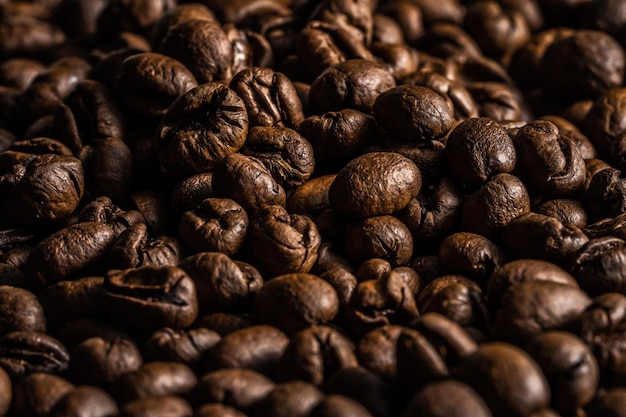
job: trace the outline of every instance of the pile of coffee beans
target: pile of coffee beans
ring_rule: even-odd
[[[0,416],[26,417],[626,417],[626,173],[626,3],[622,0],[177,0],[0,0]]]

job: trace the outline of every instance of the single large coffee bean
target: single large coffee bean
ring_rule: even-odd
[[[230,154],[238,151],[244,144],[248,130],[248,116],[244,103],[234,91],[219,83],[207,83],[192,89],[180,97],[170,106],[162,120],[158,133],[160,160],[166,170],[175,175],[189,175],[213,170],[218,162]]]
[[[41,417],[48,416],[56,404],[65,396],[74,390],[74,385],[63,378],[58,376],[46,373],[35,373],[21,379],[15,387],[12,408],[16,416],[21,417]]]
[[[45,332],[46,328],[46,317],[44,314],[44,309],[34,294],[24,289],[10,286],[4,285],[0,287],[0,334],[4,334],[16,331],[24,331]]]
[[[481,344],[476,352],[461,362],[457,371],[457,377],[475,390],[487,404],[495,416],[527,416],[547,406],[550,398],[550,390],[547,382],[538,365],[523,350],[508,344],[496,342]]]
[[[469,386],[461,382],[450,380],[435,382],[429,384],[414,394],[410,401],[404,410],[402,416],[405,417],[432,417],[436,416],[459,417],[491,417],[492,414],[484,400]]]
[[[281,275],[268,281],[255,297],[254,310],[260,322],[273,325],[290,334],[294,333],[306,327],[316,324],[324,324],[333,319],[339,310],[339,300],[336,292],[330,284],[314,275],[302,273]]]
[[[389,214],[401,209],[414,197],[418,194],[422,184],[420,170],[411,160],[399,154],[390,152],[372,152],[356,158],[351,161],[340,170],[332,184],[329,191],[329,200],[332,207],[344,214],[360,217],[366,217]]]
[[[41,333],[29,331],[17,331],[0,336],[0,366],[10,375],[12,379],[17,380],[22,376],[34,373],[41,372],[60,374],[67,370],[70,357],[69,353],[64,345],[57,339],[45,333]]]
[[[152,330],[165,326],[177,329],[186,327],[195,321],[198,313],[198,303],[195,285],[191,277],[183,270],[176,267],[167,266],[165,267],[146,267],[137,269],[117,270],[110,270],[105,277],[103,286],[102,305],[104,310],[110,317],[128,327],[146,330]]]

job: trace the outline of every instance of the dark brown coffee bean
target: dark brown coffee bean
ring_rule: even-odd
[[[13,389],[11,381],[9,376],[4,370],[0,370],[0,413],[7,414],[10,408],[13,397]]]
[[[560,264],[564,264],[582,248],[589,240],[585,234],[577,227],[570,224],[564,225],[555,218],[534,213],[526,213],[512,220],[503,228],[502,237],[503,245],[511,256],[517,258],[525,258],[542,259]]]
[[[151,335],[145,343],[143,349],[143,354],[147,361],[167,361],[183,363],[194,369],[198,366],[201,359],[207,351],[217,344],[221,339],[220,335],[216,332],[203,327],[187,330],[176,330],[169,328],[163,328],[156,331]]]
[[[81,161],[71,156],[60,156],[52,154],[47,154],[35,157],[23,167],[24,170],[4,200],[4,209],[13,220],[25,226],[44,223],[62,219],[70,214],[76,209],[84,191],[84,176]]]
[[[271,326],[261,325],[254,325],[231,333],[225,336],[212,348],[204,356],[204,368],[208,371],[225,368],[247,368],[270,376],[274,374],[276,366],[289,342],[289,338],[281,331]]]
[[[159,19],[155,24],[152,30],[151,42],[154,47],[153,49],[157,49],[165,34],[173,27],[177,24],[187,20],[197,19],[195,20],[217,21],[217,19],[212,11],[205,5],[198,3],[192,3],[188,4],[180,4],[162,14]]]
[[[362,335],[380,326],[406,323],[419,315],[415,301],[413,288],[405,279],[403,275],[393,270],[379,279],[364,281],[358,284],[353,293],[346,310],[345,318],[347,326],[355,333]]]
[[[103,279],[102,277],[86,277],[71,281],[60,281],[48,286],[39,292],[37,296],[50,325],[55,326],[70,320],[85,317],[93,317],[100,313],[100,308],[99,303]],[[44,323],[46,320],[39,320]]]
[[[175,175],[189,175],[213,170],[218,163],[227,156],[237,151],[243,146],[248,130],[248,118],[244,103],[234,91],[218,83],[207,83],[192,89],[177,99],[170,107],[162,120],[158,133],[160,160],[166,170]]]
[[[386,215],[370,217],[355,222],[348,226],[344,238],[344,247],[349,259],[353,260],[357,264],[371,258],[382,258],[389,261],[392,266],[406,265],[410,260],[413,254],[413,239],[407,226],[396,217]]]
[[[112,2],[109,2],[98,18],[97,24],[98,32],[110,35],[124,31],[139,33],[147,33],[152,26],[156,23],[162,14],[175,7],[176,2],[171,0],[160,0],[155,2],[143,0],[136,0],[130,1],[120,0],[116,0]]]
[[[572,199],[555,199],[543,202],[533,210],[537,213],[556,218],[558,220],[564,225],[572,225],[582,229],[586,227],[588,222],[586,209],[580,201]]]
[[[313,20],[297,34],[296,45],[297,59],[303,66],[313,80],[328,68],[351,59],[358,59],[373,60],[374,56],[366,47],[364,43],[357,38],[357,36],[339,25],[325,22]]]
[[[302,106],[294,86],[287,76],[279,72],[275,72],[268,68],[254,67],[245,69],[235,74],[228,86],[241,97],[246,107],[249,118],[250,126],[285,127],[294,129],[298,127],[304,118]]]
[[[469,231],[488,237],[496,236],[501,228],[520,215],[530,211],[530,202],[528,193],[523,183],[516,177],[510,174],[502,173],[495,176],[476,191],[467,197],[462,210],[461,225]]]
[[[106,340],[101,337],[93,337],[85,340],[74,347],[71,352],[69,366],[69,373],[74,381],[80,384],[99,386],[108,390],[114,387],[114,382],[123,374],[137,370],[142,366],[143,361],[137,346],[128,338],[114,337]]]
[[[431,417],[439,415],[453,417],[463,417],[467,416],[486,417],[491,417],[492,415],[487,405],[481,397],[469,386],[461,382],[450,380],[436,382],[432,382],[414,394],[402,414],[403,417]]]
[[[172,191],[170,201],[170,209],[177,214],[181,214],[194,208],[200,204],[205,199],[213,197],[212,180],[212,173],[202,173],[191,176],[179,183]]]
[[[312,411],[309,415],[311,417],[336,417],[340,416],[347,417],[372,417],[372,415],[359,403],[347,397],[335,394],[331,394],[326,396]]]
[[[622,239],[611,237],[602,237],[600,238],[592,239],[576,253],[570,267],[570,271],[580,285],[582,289],[592,296],[596,296],[608,292],[613,292],[624,293],[623,283],[623,275],[621,274],[622,266],[626,259],[624,248],[625,243]]]
[[[317,258],[317,254],[321,241],[321,237],[314,222],[308,216],[296,214],[290,214],[280,205],[270,205],[257,210],[251,219],[248,242],[254,260],[264,273],[270,276],[274,276],[291,273],[309,273]]]
[[[338,111],[328,112],[322,115],[313,115],[303,120],[298,129],[299,133],[303,135],[311,144],[315,152],[316,159],[321,161],[341,159],[351,156],[373,140],[375,132],[375,119],[371,116],[353,109],[343,109]]]
[[[185,244],[193,253],[204,252],[219,252],[231,256],[235,255],[244,243],[248,230],[248,215],[241,206],[234,201],[229,199],[207,198],[191,210],[184,213],[180,219],[178,230],[181,238]]]
[[[484,287],[491,277],[506,261],[507,256],[503,250],[492,241],[483,236],[472,233],[464,232],[460,232],[451,234],[444,239],[439,247],[438,253],[438,257],[442,272],[455,274],[462,274],[475,281]]]
[[[245,414],[232,407],[227,406],[219,403],[213,403],[211,404],[205,404],[200,406],[196,408],[194,416],[197,417],[247,417]]]
[[[284,206],[286,202],[286,196],[285,191],[273,177],[270,172],[259,159],[237,153],[225,157],[215,168],[212,183],[216,196],[232,198],[238,203],[251,215],[257,210],[267,205],[275,204]]]
[[[599,371],[597,363],[589,347],[581,340],[571,333],[554,331],[540,334],[529,341],[525,348],[541,368],[550,386],[552,406],[562,414],[574,413],[589,402],[593,397],[599,382]]]
[[[373,61],[362,59],[353,59],[335,65],[327,69],[315,79],[311,86],[309,97],[311,109],[316,114],[321,114],[331,111],[336,111],[346,108],[351,108],[371,115],[376,98],[382,93],[396,86],[396,83],[392,76],[383,65]]]
[[[252,156],[258,159],[268,168],[275,180],[287,190],[302,184],[313,174],[315,166],[315,159],[312,147],[308,140],[294,130],[284,127],[258,126],[250,129],[244,146],[241,151],[242,154]]]
[[[57,374],[61,374],[67,370],[70,357],[69,353],[63,344],[58,340],[48,334],[28,331],[16,331],[0,336],[0,366],[15,380],[26,375],[38,372],[43,372]]]
[[[304,417],[308,416],[310,411],[322,400],[324,395],[318,388],[311,384],[301,381],[293,381],[277,385],[268,395],[256,405],[253,415],[255,417]]]
[[[546,50],[541,60],[540,69],[540,80],[542,88],[549,94],[560,97],[577,99],[586,98],[595,98],[609,89],[621,85],[624,75],[625,58],[623,48],[609,35],[600,31],[586,30],[578,30],[570,36],[555,40]],[[571,69],[566,76],[559,70],[565,66]]]
[[[68,381],[58,376],[44,373],[35,373],[21,379],[15,387],[12,408],[16,416],[23,417],[41,417],[48,416],[56,404],[65,396],[74,390],[74,386]]]
[[[584,311],[591,302],[590,298],[586,293],[575,287],[548,281],[531,281],[520,283],[509,288],[502,296],[501,307],[495,315],[493,326],[493,333],[497,340],[509,341],[513,343],[523,343],[533,336],[547,330],[554,330],[574,319]]]
[[[508,84],[502,82],[484,81],[479,82],[473,82],[466,87],[474,99],[478,107],[479,116],[491,118],[497,121],[516,120],[522,119],[527,117],[523,115],[524,105],[519,91],[515,89]]]
[[[210,312],[234,310],[243,306],[250,302],[253,295],[257,293],[263,285],[263,279],[259,272],[252,265],[239,261],[234,261],[224,254],[215,252],[207,252],[188,257],[179,263],[178,267],[186,271],[194,281],[199,301],[200,312]]]
[[[137,369],[123,374],[116,380],[114,389],[117,394],[119,400],[124,403],[150,397],[172,395],[184,395],[190,391],[197,383],[197,378],[191,369],[187,366],[183,364],[175,362],[155,362],[146,363]]]
[[[21,15],[16,15],[12,16],[6,16],[0,26],[0,31],[2,34],[2,42],[0,42],[0,55],[4,58],[14,56],[36,56],[46,52],[46,50],[62,43],[66,38],[61,28],[54,24],[37,18],[35,16]]]
[[[372,152],[356,158],[351,161],[340,170],[332,184],[329,191],[329,199],[331,207],[342,213],[359,217],[366,217],[390,214],[406,206],[410,200],[418,194],[422,183],[420,170],[411,160],[399,154],[391,152]]]
[[[130,227],[120,234],[114,245],[112,247],[109,256],[109,264],[110,268],[121,269],[136,268],[148,266],[175,266],[183,257],[183,250],[182,243],[177,239],[165,236],[161,236],[154,238],[148,237],[148,226],[144,223],[140,223]]]
[[[120,410],[118,417],[191,417],[194,413],[189,403],[182,398],[177,396],[155,396],[141,399],[125,404]]]
[[[119,410],[115,401],[105,390],[90,386],[78,386],[60,399],[54,406],[51,411],[50,416],[61,417],[70,415],[90,417],[104,417],[117,414]]]
[[[181,22],[169,29],[161,41],[158,51],[182,62],[194,75],[200,84],[221,80],[229,81],[231,77],[232,50],[230,41],[218,23],[210,20],[190,19]]]
[[[356,353],[359,365],[369,370],[386,381],[393,383],[397,381],[398,374],[396,348],[398,339],[405,327],[394,325],[385,325],[376,328],[365,334],[361,337],[356,347]]]
[[[218,333],[222,337],[234,332],[254,325],[249,315],[243,314],[241,316],[228,313],[212,313],[202,317],[198,322],[199,325],[207,328]]]
[[[354,352],[354,344],[344,335],[331,327],[323,326],[312,326],[293,335],[278,364],[276,377],[283,381],[294,381],[298,380],[321,386],[336,372],[342,369],[351,368],[358,365],[357,359]]]
[[[261,290],[257,293],[254,303],[254,310],[260,322],[276,326],[288,334],[292,334],[308,326],[318,324],[324,324],[333,319],[337,313],[339,306],[339,300],[336,292],[330,284],[314,275],[302,273],[295,273],[280,276],[267,281]]]
[[[403,85],[382,92],[375,100],[373,108],[375,118],[382,128],[395,138],[400,140],[423,141],[438,139],[446,135],[451,127],[453,119],[452,109],[441,95],[426,87]]]
[[[208,373],[202,376],[189,396],[190,400],[194,405],[198,405],[208,403],[221,403],[245,412],[253,407],[273,390],[275,386],[273,382],[261,374],[247,369],[234,368],[218,370]]]
[[[459,124],[450,134],[446,144],[446,154],[448,167],[454,176],[462,183],[470,187],[474,187],[484,183],[491,177],[499,173],[511,173],[515,167],[517,155],[513,142],[505,130],[497,124],[494,120],[482,117],[465,121]]]
[[[0,66],[0,84],[10,87],[13,87],[23,91],[27,88],[38,73],[44,71],[45,67],[43,64],[36,60],[25,58],[12,58],[4,61]]]
[[[115,238],[113,230],[107,225],[96,222],[83,222],[70,226],[51,235],[36,245],[31,252],[25,266],[25,273],[31,285],[39,288],[60,281],[65,280],[74,274],[103,259],[107,254]]]
[[[456,376],[476,391],[486,403],[495,416],[506,415],[529,415],[547,406],[550,398],[550,390],[547,382],[538,365],[522,350],[514,346],[498,342],[481,344],[475,353],[461,362]]]
[[[570,286],[577,289],[578,284],[574,278],[566,271],[555,264],[541,260],[527,259],[521,259],[506,263],[494,272],[487,284],[486,291],[487,302],[491,308],[498,308],[502,306],[503,298],[504,293],[511,287],[524,282],[547,281]]]
[[[0,304],[2,311],[0,315],[0,334],[4,334],[19,331],[45,332],[46,328],[46,317],[44,313],[44,308],[34,294],[24,289],[3,285],[0,288]]]

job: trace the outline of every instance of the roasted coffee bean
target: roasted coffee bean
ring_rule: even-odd
[[[376,98],[373,106],[374,116],[383,129],[395,138],[400,140],[425,141],[442,138],[447,134],[451,127],[453,119],[452,109],[441,95],[430,89],[425,87],[406,85],[402,85],[383,92]]]
[[[274,276],[292,273],[309,273],[317,258],[317,254],[321,241],[321,237],[314,222],[308,216],[296,214],[289,214],[285,208],[278,205],[268,205],[256,211],[251,220],[249,234],[247,242],[250,247],[251,254],[254,260],[264,273],[270,276]]]
[[[234,201],[229,199],[208,198],[192,209],[186,212],[181,216],[178,229],[182,240],[194,253],[201,252],[219,252],[231,256],[235,255],[244,243],[248,230],[248,216],[244,209]]]
[[[242,154],[252,156],[258,159],[266,166],[278,183],[288,190],[304,183],[314,172],[315,164],[314,152],[310,142],[294,130],[285,127],[257,126],[250,129],[244,146],[241,151]]]
[[[229,81],[232,76],[231,71],[232,54],[231,43],[217,21],[191,19],[183,21],[172,27],[167,31],[160,44],[158,51],[163,54],[178,60],[192,72],[200,84],[221,80]]]
[[[587,208],[593,219],[599,220],[608,217],[614,217],[626,212],[626,179],[621,178],[621,171],[610,167],[601,168],[591,176],[584,197],[584,201]]]
[[[199,302],[199,308],[201,313],[233,310],[240,307],[244,306],[251,301],[253,295],[259,291],[263,285],[263,279],[259,272],[252,265],[239,261],[235,261],[222,253],[214,252],[206,252],[191,256],[181,261],[178,266],[187,272],[194,281]]]
[[[254,323],[250,321],[250,316],[246,314],[238,315],[227,313],[212,313],[202,317],[198,323],[200,325],[218,333],[222,337],[239,330],[254,325]]]
[[[455,127],[450,134],[446,143],[446,154],[447,164],[451,172],[461,183],[470,187],[476,187],[486,182],[491,177],[499,173],[511,173],[515,167],[517,160],[517,154],[513,142],[505,130],[492,119],[484,117],[464,121]]]
[[[564,225],[572,225],[584,230],[588,222],[588,217],[586,209],[580,201],[572,199],[555,199],[543,202],[534,210],[536,213],[556,218],[558,220]]]
[[[581,127],[601,155],[610,155],[611,151],[616,144],[621,142],[626,126],[623,121],[622,115],[624,114],[626,102],[626,89],[622,88],[611,88],[595,100],[592,103],[582,122]]]
[[[111,227],[118,238],[124,230],[138,224],[145,223],[146,220],[140,212],[136,210],[124,210],[115,204],[109,197],[102,196],[93,200],[81,209],[78,216],[78,222],[97,222],[105,224]]]
[[[83,195],[84,187],[84,175],[81,161],[71,156],[62,156],[51,154],[36,156],[25,165],[22,172],[7,195],[2,206],[11,219],[25,226],[29,226],[59,220],[71,214],[77,207]]]
[[[356,347],[356,353],[359,365],[369,370],[384,380],[392,383],[396,381],[398,375],[396,349],[397,341],[405,327],[394,325],[385,325],[376,328],[365,334],[361,337]]]
[[[492,309],[502,307],[504,293],[511,287],[524,282],[547,281],[578,288],[578,284],[574,278],[566,271],[555,264],[546,261],[531,259],[521,259],[509,262],[503,265],[495,271],[487,283],[486,294],[487,302]]]
[[[34,294],[24,289],[5,285],[0,286],[0,305],[2,309],[2,314],[0,314],[0,334],[4,334],[16,331],[30,331],[43,333],[46,329],[46,320],[45,309]]]
[[[14,389],[14,394],[12,408],[16,416],[23,417],[31,416],[36,417],[41,417],[48,416],[56,404],[64,397],[74,390],[74,385],[68,381],[58,376],[45,373],[34,373],[21,379]]]
[[[457,377],[476,391],[488,406],[494,416],[507,415],[529,415],[547,406],[550,398],[550,387],[539,367],[527,353],[517,347],[504,343],[494,342],[480,345],[476,352],[461,362],[457,371]]]
[[[386,326],[392,324],[401,324],[406,323],[419,315],[414,296],[413,288],[404,278],[402,274],[392,271],[379,279],[364,281],[357,285],[346,309],[345,318],[347,326],[355,333],[362,335],[380,326]]]
[[[506,261],[507,257],[505,252],[497,245],[492,241],[483,236],[477,234],[465,232],[459,232],[448,235],[441,243],[438,252],[438,259],[441,266],[441,271],[447,273],[464,275],[480,284],[483,288],[491,277]]]
[[[234,153],[225,157],[215,168],[212,179],[212,186],[216,197],[224,197],[231,198],[241,205],[249,215],[265,206],[274,204],[284,206],[286,202],[286,192],[273,177],[271,173],[259,159],[238,153]]]
[[[235,74],[228,86],[241,97],[246,107],[251,127],[257,126],[297,128],[304,118],[302,106],[295,88],[290,80],[284,74],[275,72],[268,68],[254,67],[245,69]]]
[[[108,316],[126,326],[130,328],[146,330],[152,330],[166,326],[176,329],[185,328],[195,321],[198,313],[198,301],[194,281],[183,269],[171,266],[162,267],[147,267],[123,270],[110,270],[104,278],[102,300],[102,307]]]
[[[111,268],[120,269],[136,268],[150,266],[158,267],[161,266],[172,266],[177,264],[183,257],[184,251],[181,242],[177,239],[165,236],[161,236],[154,238],[148,237],[148,226],[144,223],[140,223],[130,227],[120,234],[118,238],[112,247],[109,256],[109,264]]]
[[[106,339],[99,337],[93,337],[83,341],[73,348],[71,352],[69,366],[69,373],[73,381],[82,384],[98,386],[109,390],[121,375],[137,370],[142,366],[143,361],[138,348],[129,338],[113,337]]]
[[[500,122],[508,120],[527,119],[523,112],[524,110],[519,91],[515,89],[506,83],[489,81],[475,82],[467,85],[467,88],[477,104],[479,116],[484,117],[488,117]]]
[[[346,108],[350,108],[371,114],[377,97],[382,93],[396,86],[396,82],[391,74],[383,65],[373,61],[362,59],[352,59],[335,65],[327,69],[314,80],[309,93],[309,101],[312,111],[316,114],[321,114],[331,111],[336,111]]]
[[[336,372],[340,370],[354,367],[358,365],[357,359],[354,352],[355,346],[347,337],[331,327],[323,326],[312,326],[293,335],[278,364],[277,371],[277,379],[284,381],[305,381],[318,386],[322,385]]]
[[[204,200],[213,196],[212,181],[212,173],[201,173],[192,176],[184,180],[173,188],[170,200],[170,209],[177,215],[193,209],[197,206]]]
[[[299,133],[303,135],[313,146],[316,160],[324,161],[342,159],[353,155],[359,150],[373,141],[375,133],[376,123],[373,117],[365,113],[352,109],[342,109],[337,111],[311,116],[303,120],[298,129]]]
[[[176,330],[169,328],[164,328],[157,330],[148,338],[143,347],[143,356],[149,361],[167,361],[184,363],[193,369],[197,367],[200,361],[207,351],[216,345],[221,339],[220,335],[216,332],[203,327],[186,330]]]
[[[30,253],[25,266],[25,274],[31,286],[38,288],[69,278],[73,275],[103,259],[107,255],[115,237],[113,230],[107,225],[96,222],[83,222],[70,226],[51,235],[37,244]]]
[[[461,382],[452,380],[444,380],[446,381],[432,382],[414,394],[402,414],[403,417],[427,417],[439,415],[453,417],[475,416],[478,417],[491,417],[492,414],[484,400],[469,386]]]
[[[364,43],[357,38],[354,34],[338,25],[314,20],[309,23],[305,28],[298,33],[296,43],[297,60],[301,63],[312,79],[316,78],[328,68],[348,60],[356,59],[373,60],[374,56],[367,48]]]
[[[483,298],[482,292],[478,284],[460,275],[445,275],[435,279],[426,286],[419,294],[416,301],[417,309],[422,313],[436,312],[463,326],[471,326],[483,328],[488,321],[487,308]]]
[[[547,48],[541,60],[540,69],[540,80],[543,90],[549,94],[555,96],[574,99],[595,98],[611,88],[620,86],[623,80],[625,63],[624,50],[610,35],[599,31],[587,30],[578,30],[569,36],[554,40]],[[564,65],[572,70],[565,76],[560,70]]]
[[[50,416],[59,417],[70,415],[98,417],[103,417],[117,414],[119,410],[117,405],[113,398],[105,391],[96,387],[88,386],[78,386],[60,399],[54,406],[51,411]]]
[[[476,191],[467,197],[463,206],[461,217],[461,225],[469,231],[488,237],[495,237],[501,229],[512,220],[530,210],[530,200],[525,186],[518,178],[510,174],[500,173],[493,177]]]
[[[396,217],[385,215],[370,217],[357,221],[349,225],[346,231],[344,239],[344,246],[348,257],[356,263],[372,258],[382,258],[388,260],[392,266],[407,265],[413,254],[413,239],[407,226]]]
[[[294,381],[277,385],[267,396],[256,404],[253,415],[256,417],[304,417],[308,416],[310,411],[323,399],[324,395],[318,388],[311,384],[301,381]]]
[[[570,267],[570,271],[580,285],[589,295],[594,296],[609,292],[613,292],[624,293],[623,275],[617,271],[622,271],[622,266],[626,259],[626,254],[623,248],[625,243],[622,239],[611,237],[600,237],[602,238],[592,239],[576,253]]]
[[[189,403],[182,398],[177,396],[155,396],[141,399],[128,403],[121,407],[118,416],[123,417],[191,417],[194,413]]]
[[[519,156],[518,168],[527,179],[532,186],[543,192],[553,196],[565,196],[574,194],[581,189],[584,179],[584,161],[577,146],[565,136],[561,135],[557,126],[548,121],[534,121],[521,128],[514,139],[516,149]]]
[[[237,151],[243,146],[248,130],[248,117],[244,103],[235,92],[219,83],[207,83],[191,89],[177,99],[167,110],[157,133],[160,160],[166,170],[174,175],[190,175],[213,170],[222,159]]]
[[[339,305],[339,300],[336,292],[330,284],[314,275],[303,273],[292,273],[273,278],[265,283],[262,289],[256,294],[254,302],[254,312],[260,322],[276,326],[288,334],[292,334],[308,326],[318,324],[325,324],[334,318],[338,311]]]
[[[511,256],[515,258],[526,258],[541,259],[560,264],[564,264],[582,248],[590,239],[577,227],[571,224],[565,225],[555,218],[534,213],[526,213],[512,220],[503,228],[502,237],[503,245]]]
[[[183,364],[174,362],[160,362],[156,361],[143,364],[140,368],[123,374],[115,381],[115,389],[121,402],[125,403],[145,398],[170,395],[183,395],[189,392],[197,383],[197,378],[191,369],[187,366]]]
[[[34,332],[30,331],[16,331],[0,336],[0,366],[10,375],[13,380],[18,380],[19,378],[32,373],[43,372],[57,374],[61,374],[67,370],[70,357],[69,353],[65,347],[60,341],[45,333]]]
[[[232,407],[227,406],[219,403],[211,403],[202,405],[196,408],[194,416],[197,417],[247,417],[245,414]]]
[[[575,413],[579,407],[586,405],[593,397],[599,382],[599,371],[597,363],[589,347],[574,335],[570,333],[554,331],[540,334],[529,341],[525,349],[533,358],[542,370],[550,386],[551,396],[551,403],[554,409],[563,414]]]
[[[4,61],[0,66],[0,84],[10,87],[13,87],[23,91],[29,86],[37,74],[45,70],[45,66],[38,61],[26,58],[12,58]]]
[[[208,403],[221,403],[245,412],[253,407],[273,390],[275,386],[273,382],[261,374],[251,370],[235,368],[214,371],[203,375],[199,380],[198,383],[189,395],[190,400],[194,405],[198,405]]]
[[[10,408],[13,397],[13,387],[9,376],[4,370],[0,370],[0,413],[7,414]]]
[[[133,177],[133,164],[131,152],[127,145],[120,138],[108,137],[104,138],[94,139],[89,147],[82,149],[80,157],[85,170],[85,176],[86,188],[92,191],[93,194],[97,195],[110,197],[113,201],[119,201],[129,195],[131,190]]]
[[[360,217],[366,217],[390,214],[405,207],[411,199],[418,194],[422,184],[420,169],[408,158],[394,152],[371,152],[354,159],[344,166],[338,173],[329,190],[329,200],[332,208],[344,214]]]
[[[161,0],[154,2],[142,0],[125,1],[123,0],[116,0],[112,2],[109,2],[98,18],[97,24],[98,32],[105,33],[110,35],[124,31],[140,33],[147,33],[163,13],[175,7],[176,2],[171,0]]]
[[[335,394],[329,394],[310,412],[309,417],[331,417],[335,416],[354,417],[372,417],[372,415],[359,403],[347,397]]]
[[[60,281],[46,287],[36,295],[39,301],[47,318],[48,324],[55,327],[62,323],[74,319],[86,317],[93,317],[100,313],[100,309],[99,302],[102,289],[103,277],[87,277],[69,281]],[[27,304],[23,302],[21,309],[28,311]],[[45,324],[46,320],[38,320]]]
[[[289,338],[281,331],[271,326],[261,325],[254,325],[231,333],[225,336],[204,355],[204,368],[209,371],[224,368],[246,368],[271,376],[289,342]]]
[[[358,402],[362,405],[375,417],[390,417],[397,414],[393,411],[397,408],[394,402],[394,396],[390,385],[375,374],[362,367],[353,367],[337,370],[326,384],[326,388],[329,393],[342,395]]]
[[[191,3],[187,4],[180,4],[162,14],[159,19],[155,24],[152,30],[151,42],[154,48],[152,49],[157,49],[165,34],[173,27],[177,24],[187,20],[198,20],[217,21],[217,19],[212,11],[205,5],[198,3]]]
[[[547,281],[531,281],[520,283],[509,288],[503,295],[501,301],[501,307],[495,315],[493,325],[493,334],[497,339],[514,343],[523,343],[533,336],[547,330],[554,330],[574,319],[584,311],[591,303],[589,296],[578,288],[568,285]]]

